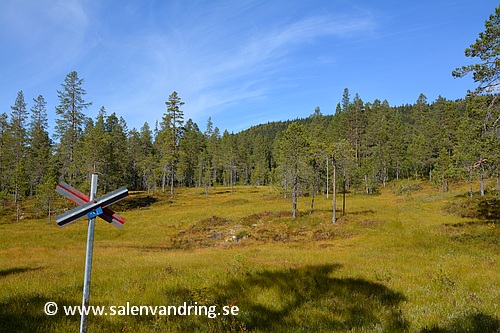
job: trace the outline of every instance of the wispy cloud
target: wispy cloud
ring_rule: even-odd
[[[375,26],[372,20],[364,18],[353,20],[340,19],[329,16],[317,16],[307,18],[278,27],[271,27],[235,45],[232,54],[222,57],[214,56],[217,60],[215,66],[200,69],[199,75],[199,81],[203,82],[199,90],[211,94],[214,90],[226,87],[227,98],[221,99],[232,101],[263,97],[286,82],[279,82],[281,66],[291,68],[296,65],[293,61],[294,52],[324,37],[335,37],[344,38],[355,33],[369,32]],[[205,105],[207,109],[212,109],[218,105]]]
[[[54,68],[75,61],[79,53],[84,51],[89,45],[85,45],[85,36],[87,32],[88,20],[81,3],[76,1],[39,1],[35,2],[21,1],[9,1],[0,6],[0,29],[4,37],[9,39],[8,43],[11,47],[2,51],[9,52],[14,57],[20,54],[31,56],[15,60],[17,66],[33,64],[39,70],[47,70],[47,67]]]
[[[171,87],[179,91],[189,102],[190,115],[211,115],[235,103],[264,98],[273,91],[289,84],[282,77],[282,65],[289,69],[295,66],[293,62],[294,52],[322,38],[349,38],[355,34],[368,33],[376,27],[372,18],[367,16],[351,18],[329,15],[303,17],[286,23],[262,25],[250,35],[237,28],[231,33],[214,29],[213,22],[199,22],[192,31],[185,31],[181,34],[166,32],[165,34],[157,33],[141,41],[140,49],[147,50],[147,58],[152,62],[143,79],[150,78],[152,87],[149,91]],[[211,35],[198,35],[204,28],[210,29]],[[162,90],[164,94],[169,90]]]
[[[17,60],[10,76],[16,76],[20,66],[31,71],[30,83],[36,86],[43,80],[56,77],[60,84],[70,70],[81,71],[87,83],[93,86],[88,90],[89,97],[97,108],[103,105],[111,112],[117,111],[127,119],[142,119],[145,111],[150,114],[149,121],[160,119],[164,110],[163,103],[175,89],[186,102],[189,117],[203,119],[232,107],[267,98],[273,92],[289,87],[292,83],[286,72],[304,64],[295,56],[309,46],[327,37],[326,43],[373,31],[375,27],[374,19],[365,14],[345,16],[329,13],[296,15],[280,15],[281,7],[265,3],[243,2],[215,2],[208,6],[197,3],[174,2],[153,7],[128,3],[97,3],[72,0],[62,1],[39,0],[35,2],[13,1],[0,4],[0,28],[4,36],[10,36],[11,57],[15,59],[15,47],[33,50],[28,57]],[[335,55],[314,54],[312,58],[321,63]],[[108,15],[111,9],[116,10],[116,20]]]

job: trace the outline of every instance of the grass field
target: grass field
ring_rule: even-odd
[[[323,196],[316,198],[315,212],[309,216],[309,198],[299,198],[299,218],[291,219],[291,203],[270,187],[236,187],[233,194],[228,188],[217,187],[207,199],[202,189],[179,189],[174,198],[133,194],[123,205],[115,205],[115,210],[134,208],[120,213],[128,220],[120,231],[99,219],[96,228],[90,304],[96,306],[143,306],[193,305],[216,306],[220,313],[223,306],[238,307],[239,314],[210,318],[206,315],[142,315],[89,316],[89,332],[500,332],[500,245],[499,218],[487,221],[457,217],[446,210],[466,189],[443,194],[423,184],[412,191],[397,195],[398,184],[393,184],[376,196],[347,194],[347,215],[331,225],[331,200]],[[0,332],[78,332],[80,315],[64,316],[62,306],[81,305],[87,224],[84,219],[62,229],[44,220],[23,220],[15,224],[5,215],[0,222]],[[59,311],[54,317],[44,314],[44,305],[50,301],[58,303]]]

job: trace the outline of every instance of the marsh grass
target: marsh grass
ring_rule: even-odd
[[[236,187],[234,192],[222,187],[212,190],[208,199],[202,189],[180,189],[174,197],[138,193],[119,207],[127,221],[122,230],[116,230],[100,220],[96,225],[91,294],[91,305],[178,305],[239,306],[238,316],[220,316],[214,319],[201,316],[89,316],[89,332],[494,332],[499,330],[500,283],[498,270],[499,250],[499,220],[483,220],[451,214],[445,207],[457,199],[457,193],[441,193],[424,184],[400,191],[401,185],[393,184],[376,196],[347,194],[347,215],[331,225],[331,200],[317,196],[314,214],[308,215],[309,198],[300,198],[298,219],[291,219],[290,204],[278,191],[268,187]],[[0,223],[0,332],[76,332],[79,326],[79,316],[45,315],[42,308],[47,301],[54,301],[60,306],[81,304],[86,235],[86,223],[82,220],[62,229],[44,220],[25,220],[18,223]]]

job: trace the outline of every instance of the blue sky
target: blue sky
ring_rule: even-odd
[[[476,86],[471,78],[454,79],[451,74],[452,69],[472,62],[464,56],[464,49],[475,41],[498,2],[490,0],[379,0],[336,0],[320,1],[270,0],[266,1],[222,0],[203,1],[105,0],[80,1],[64,0],[0,0],[0,112],[10,113],[18,91],[23,90],[29,109],[33,104],[32,99],[41,94],[46,99],[51,131],[55,123],[55,107],[58,103],[57,92],[69,72],[75,70],[84,81],[86,100],[94,103],[86,114],[94,119],[101,106],[126,120],[129,128],[140,128],[146,121],[152,126],[162,117],[169,94],[175,89],[184,102],[185,121],[190,117],[204,130],[209,116],[217,127],[234,133],[264,122],[308,117],[318,105],[324,114],[333,114],[345,87],[349,88],[352,97],[357,91],[364,102],[386,99],[390,105],[413,104],[422,92],[432,101],[440,95],[448,99],[459,99]]]

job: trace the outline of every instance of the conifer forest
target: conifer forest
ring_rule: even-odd
[[[295,119],[258,125],[237,133],[219,129],[209,118],[206,124],[198,124],[184,116],[189,111],[189,101],[184,101],[176,91],[166,93],[165,105],[157,105],[166,110],[161,120],[151,119],[140,128],[128,128],[126,120],[117,111],[110,113],[102,105],[96,119],[89,118],[86,113],[92,105],[92,96],[87,96],[84,79],[75,70],[68,73],[60,87],[53,87],[60,102],[55,109],[56,126],[49,129],[46,104],[43,96],[25,96],[21,90],[14,96],[10,112],[0,112],[0,204],[3,211],[16,212],[17,218],[48,216],[56,194],[54,190],[58,181],[63,180],[83,190],[88,190],[90,173],[97,172],[103,193],[125,184],[131,191],[164,192],[174,196],[177,187],[200,187],[208,197],[212,189],[219,185],[271,185],[282,189],[283,195],[292,198],[295,205],[297,197],[345,191],[375,194],[390,181],[407,178],[428,180],[438,191],[447,191],[450,185],[458,181],[470,183],[470,196],[481,195],[492,189],[485,186],[485,179],[499,187],[500,167],[500,102],[498,93],[500,60],[500,6],[486,23],[486,29],[464,53],[480,63],[460,67],[450,74],[458,78],[471,74],[479,87],[457,100],[449,100],[444,96],[431,101],[422,93],[406,105],[391,106],[384,96],[368,102],[355,92],[355,87],[345,88],[333,112],[325,112],[318,107],[306,119]],[[29,215],[25,214],[27,199],[35,209]],[[290,110],[291,119],[295,110]]]

